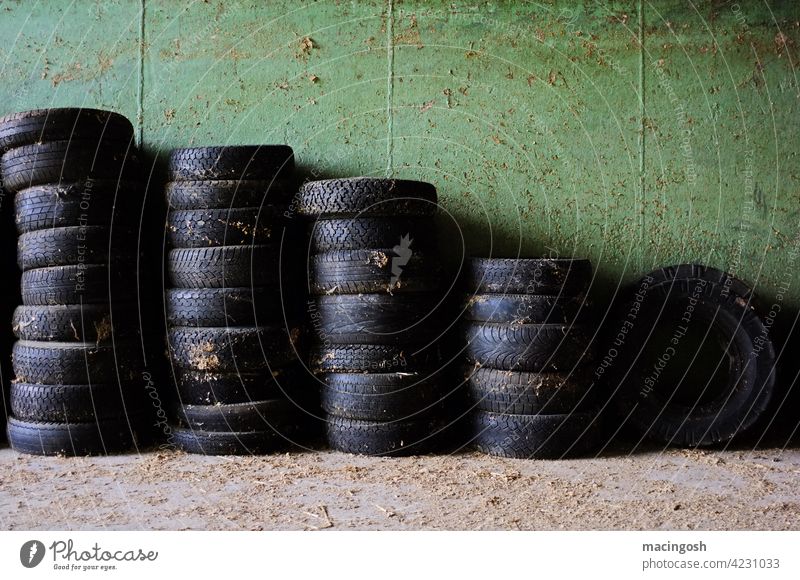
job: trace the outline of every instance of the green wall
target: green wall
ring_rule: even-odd
[[[800,8],[796,2],[554,2],[518,3],[382,2],[128,1],[0,2],[0,113],[50,106],[89,106],[116,109],[139,123],[141,142],[152,154],[187,145],[287,142],[309,176],[392,175],[433,181],[440,191],[443,219],[451,250],[459,252],[461,230],[467,253],[579,255],[592,258],[603,281],[612,288],[658,265],[698,260],[735,272],[773,302],[779,294],[787,308],[800,306],[798,263],[800,206],[799,111]]]

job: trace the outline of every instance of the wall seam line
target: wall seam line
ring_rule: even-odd
[[[645,162],[646,146],[645,142],[646,134],[645,70],[644,37],[644,0],[638,0],[638,26],[639,60],[640,132],[639,155],[639,172],[640,226],[639,263],[640,271],[646,267],[645,261],[647,250],[645,190],[646,163]]]
[[[145,0],[141,0],[140,7],[139,38],[139,55],[137,109],[138,143],[140,148],[142,147],[143,133],[143,111],[144,89],[144,68],[145,46]]]
[[[393,161],[393,97],[394,75],[394,52],[393,29],[393,6],[394,0],[388,0],[386,25],[387,31],[387,166],[386,171],[387,177],[392,177],[394,172]]]

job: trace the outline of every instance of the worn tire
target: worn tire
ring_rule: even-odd
[[[585,304],[583,298],[573,297],[561,297],[550,295],[526,294],[475,294],[468,298],[464,312],[464,318],[469,321],[495,323],[526,324],[570,324],[578,319]]]
[[[89,422],[61,423],[24,421],[9,416],[7,431],[10,445],[17,452],[36,455],[64,455],[69,456],[104,455],[126,451],[137,447],[139,432],[137,425],[132,425],[126,420],[113,420]]]
[[[80,226],[130,227],[135,225],[134,218],[139,214],[143,192],[141,184],[134,182],[122,182],[103,180],[98,180],[89,185],[85,182],[66,184],[46,184],[20,190],[14,197],[15,217],[18,232],[22,234],[43,229]]]
[[[170,245],[174,248],[198,248],[214,246],[259,245],[274,242],[280,242],[284,226],[281,207],[266,206],[262,208],[255,207],[205,210],[174,210],[168,213],[167,228]]]
[[[545,414],[566,414],[595,405],[597,389],[586,372],[535,372],[507,371],[488,368],[478,368],[468,372],[467,383],[473,403],[478,410],[497,413],[526,415]]]
[[[13,346],[12,363],[17,382],[51,385],[68,384],[89,384],[102,383],[117,384],[121,381],[127,382],[138,376],[136,365],[131,363],[138,355],[138,345],[129,345],[122,343],[115,345],[98,345],[93,343],[17,341]]]
[[[17,339],[32,341],[88,342],[98,344],[110,341],[114,337],[134,334],[140,330],[129,313],[135,308],[132,304],[129,309],[122,306],[115,308],[113,317],[108,304],[87,304],[83,305],[37,306],[20,306],[15,309],[12,320],[12,328]]]
[[[514,259],[492,258],[473,258],[467,263],[466,276],[467,289],[471,293],[488,294],[492,293],[513,294],[543,294],[567,296],[574,296],[584,292],[592,281],[591,263],[587,260],[573,259]]]
[[[269,180],[280,175],[290,175],[294,169],[294,157],[291,147],[284,145],[256,145],[251,146],[198,147],[174,149],[169,156],[168,162],[169,180],[174,181],[223,180]]]
[[[131,231],[113,231],[104,226],[78,226],[60,228],[44,229],[23,234],[18,239],[17,263],[21,270],[25,271],[30,269],[70,265],[81,263],[90,264],[119,264],[127,260],[129,265],[135,264],[135,234]]]
[[[576,413],[561,415],[510,415],[478,411],[473,414],[474,443],[477,449],[485,453],[496,456],[521,459],[560,459],[584,456],[590,453],[597,444],[597,416],[593,413]]]
[[[435,335],[438,328],[435,309],[435,301],[430,295],[411,293],[394,296],[383,294],[353,294],[322,296],[316,297],[314,307],[310,313],[311,323],[319,336],[324,336],[331,344],[400,344],[417,343],[431,339]]]
[[[302,186],[297,203],[297,209],[300,214],[313,217],[356,217],[431,216],[437,211],[438,201],[434,186],[426,182],[363,177],[308,182]]]
[[[434,253],[435,229],[432,218],[371,217],[366,218],[324,219],[314,222],[310,227],[310,251],[316,253],[344,250],[365,250],[377,248],[392,248],[403,244],[403,237],[411,241],[406,245],[414,251],[429,254]]]
[[[180,449],[188,453],[207,455],[247,455],[264,454],[283,450],[292,446],[294,439],[298,434],[290,432],[279,434],[272,430],[241,433],[223,432],[212,432],[182,428],[174,428],[172,434],[172,442]]]
[[[207,405],[245,403],[253,401],[283,398],[294,399],[294,394],[300,391],[313,391],[316,381],[304,368],[293,365],[266,371],[251,373],[219,373],[199,371],[178,370],[177,385],[181,403],[185,405]]]
[[[173,326],[215,327],[229,326],[253,326],[259,324],[284,322],[284,310],[279,292],[263,287],[250,288],[185,288],[167,289],[166,294],[166,302],[167,322]]]
[[[165,190],[167,202],[172,210],[226,209],[233,207],[264,207],[268,204],[285,205],[297,193],[297,186],[293,181],[271,180],[264,181],[248,180],[195,180],[193,181],[172,181],[167,183]]]
[[[123,417],[133,411],[141,412],[143,400],[139,400],[131,393],[123,394],[117,385],[100,384],[84,385],[45,385],[14,382],[10,384],[10,403],[12,415],[18,419],[29,421],[70,423],[85,422]]]
[[[8,115],[0,118],[0,151],[5,151],[9,149],[38,143],[67,140],[91,143],[91,147],[98,148],[111,143],[122,143],[126,145],[133,142],[134,136],[132,123],[125,117],[111,111],[77,108],[52,108],[50,109],[39,109]]]
[[[328,373],[321,377],[324,384],[321,393],[323,411],[331,415],[352,419],[370,421],[381,421],[410,420],[431,408],[436,402],[434,385],[419,375],[400,373]]]
[[[113,179],[121,180],[140,179],[141,165],[137,154],[124,143],[117,146],[105,146],[98,148],[90,143],[63,141],[53,141],[15,148],[6,152],[0,161],[0,174],[2,174],[4,187],[10,191],[17,191],[21,189],[43,184],[57,184],[96,179],[100,180]]]
[[[172,249],[168,256],[168,268],[170,279],[173,285],[180,288],[201,288],[244,287],[276,285],[278,280],[278,245],[259,245],[257,246],[223,246],[208,248]]]
[[[520,325],[478,323],[467,326],[467,346],[466,351],[470,360],[482,366],[503,370],[530,371],[568,371],[592,361],[592,355],[588,334],[584,328],[578,325],[569,326],[556,324]]]
[[[756,425],[769,408],[776,381],[775,350],[771,340],[769,327],[759,316],[753,305],[758,300],[744,283],[721,271],[694,265],[683,265],[655,270],[629,289],[630,299],[618,307],[617,318],[625,329],[623,343],[610,371],[618,387],[612,398],[620,416],[639,433],[664,444],[689,447],[713,445],[727,442]],[[724,346],[718,365],[727,363],[727,368],[714,367],[723,380],[715,386],[692,373],[692,367],[681,362],[678,371],[684,381],[688,372],[697,385],[690,391],[700,390],[692,400],[681,401],[676,386],[665,382],[670,359],[678,359],[680,346],[688,341],[686,335],[693,329],[712,344],[717,341]],[[693,358],[699,353],[693,345],[687,355]],[[654,363],[647,354],[662,354]],[[689,312],[688,321],[678,317]],[[675,334],[678,328],[684,328],[682,335]],[[708,388],[710,398],[703,399]],[[662,336],[661,327],[668,331]]]
[[[371,345],[367,344],[355,345],[333,345],[317,344],[312,346],[310,360],[310,367],[316,372],[404,372],[408,373],[417,372],[423,372],[438,364],[438,353],[430,347],[421,352],[417,352],[420,348],[412,345]]]
[[[294,360],[295,354],[289,334],[282,326],[266,327],[236,327],[204,328],[176,327],[169,330],[170,349],[174,363],[181,368],[191,370],[223,373],[256,371],[282,367]],[[293,339],[296,339],[296,331],[292,330]]]
[[[355,420],[329,415],[326,426],[328,443],[331,449],[346,453],[376,456],[388,455],[395,456],[403,456],[427,453],[431,447],[433,427],[429,419],[423,418],[407,421],[380,422]]]
[[[383,249],[371,250],[346,250],[322,253],[312,257],[309,266],[309,283],[311,293],[316,295],[337,294],[361,294],[415,292],[429,292],[437,290],[440,285],[438,264],[420,254],[413,254],[407,261],[392,250]]]
[[[284,398],[232,404],[200,405],[183,405],[178,411],[178,419],[187,428],[218,432],[243,432],[279,430],[284,427],[297,427],[302,421],[302,415],[296,405]]]
[[[88,264],[84,265],[60,266],[33,269],[23,272],[21,279],[22,297],[23,304],[30,306],[64,305],[71,304],[98,304],[107,303],[111,300],[133,300],[136,295],[135,284],[122,284],[123,273],[118,271],[110,273],[108,265],[98,264]],[[110,274],[113,278],[110,285],[109,278]]]

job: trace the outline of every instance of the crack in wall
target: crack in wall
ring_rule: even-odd
[[[137,113],[138,145],[141,149],[143,145],[143,127],[144,121],[143,117],[144,83],[144,69],[145,47],[145,0],[141,0],[140,7],[139,38],[139,51],[138,84],[137,107]]]
[[[637,6],[638,16],[639,69],[639,98],[640,128],[639,151],[639,192],[640,238],[638,264],[640,272],[646,267],[647,241],[645,195],[646,195],[645,186],[646,169],[645,158],[646,149],[645,145],[646,133],[646,126],[645,79],[644,31],[644,7],[643,0],[638,0]]]

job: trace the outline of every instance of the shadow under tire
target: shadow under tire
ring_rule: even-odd
[[[69,456],[104,455],[133,449],[137,443],[137,432],[132,432],[128,420],[118,420],[76,423],[61,423],[25,421],[9,416],[7,430],[10,445],[17,452],[38,455],[65,455]]]

